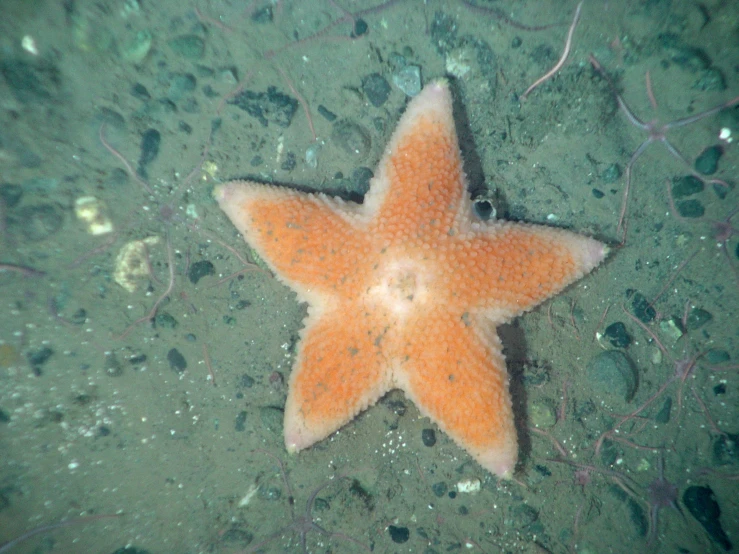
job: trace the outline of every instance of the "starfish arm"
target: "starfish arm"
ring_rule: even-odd
[[[422,328],[405,335],[411,337],[402,349],[404,362],[395,369],[396,383],[418,407],[422,414],[428,416],[459,445],[470,453],[484,468],[505,479],[511,475],[517,461],[518,447],[508,383],[508,377],[500,340],[490,322],[479,316],[471,318],[454,317],[441,312],[425,321]]]
[[[377,213],[377,228],[372,230],[394,240],[413,240],[426,234],[447,235],[456,223],[455,215],[465,201],[468,205],[466,182],[452,114],[452,99],[447,81],[438,81],[430,84],[410,103],[388,145],[364,201],[365,209]]]
[[[250,182],[233,181],[217,188],[214,195],[220,206],[252,247],[266,262],[279,278],[295,289],[302,301],[310,301],[314,295],[313,289],[328,292],[334,291],[345,280],[359,274],[361,253],[368,249],[363,243],[370,242],[355,230],[362,225],[362,217],[355,206],[322,194],[306,194],[287,188]]]
[[[593,239],[559,229],[536,225],[503,223],[497,222],[486,227],[486,232],[471,240],[476,256],[471,260],[459,260],[465,274],[461,285],[481,287],[479,307],[485,311],[488,318],[497,323],[519,315],[537,305],[588,273],[604,259],[608,252],[607,246]]]
[[[359,307],[343,306],[325,311],[321,308],[316,309],[312,306],[301,337],[301,341],[290,378],[288,398],[286,403],[284,429],[286,448],[292,452],[302,450],[323,439],[353,419],[357,414],[373,404],[391,388],[390,371],[380,349],[380,345],[384,326],[367,313],[362,318]]]

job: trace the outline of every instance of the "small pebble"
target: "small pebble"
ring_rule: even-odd
[[[42,347],[42,348],[28,352],[26,355],[29,364],[35,367],[39,367],[45,364],[55,352],[50,347]]]
[[[185,357],[175,348],[173,348],[168,351],[167,358],[171,369],[178,373],[182,373],[187,367],[187,363]]]
[[[421,437],[424,445],[428,447],[433,447],[436,443],[436,437],[434,429],[423,429]]]
[[[108,376],[115,377],[121,376],[123,373],[123,367],[114,352],[109,352],[105,354],[104,363],[104,368],[105,372]]]
[[[529,420],[534,427],[542,429],[550,428],[556,424],[556,415],[555,411],[549,403],[545,401],[537,401],[532,403],[529,409]]]
[[[419,66],[415,65],[406,65],[395,72],[392,78],[394,84],[409,97],[413,97],[420,93],[421,89],[421,70]]]

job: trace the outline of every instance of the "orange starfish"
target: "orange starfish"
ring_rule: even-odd
[[[600,242],[562,230],[527,224],[480,220],[473,215],[453,120],[451,95],[446,81],[431,82],[407,107],[361,205],[272,185],[235,180],[215,189],[218,203],[252,247],[309,308],[290,378],[284,425],[285,441],[288,451],[299,451],[330,435],[393,388],[398,388],[484,467],[498,476],[508,477],[516,464],[518,449],[505,363],[496,327],[535,306],[594,268],[603,260],[608,249]]]

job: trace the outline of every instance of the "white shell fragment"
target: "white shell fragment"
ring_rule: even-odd
[[[151,273],[148,251],[149,247],[158,244],[160,241],[159,237],[153,236],[140,240],[136,240],[126,243],[120,250],[116,259],[115,265],[114,278],[115,282],[128,291],[132,293],[136,290],[139,280],[144,277],[148,277]]]
[[[88,233],[92,235],[101,235],[111,233],[114,229],[113,224],[107,214],[107,208],[104,202],[93,196],[85,196],[75,199],[74,209],[77,219],[85,224]]]
[[[456,485],[457,492],[461,493],[476,494],[480,492],[481,488],[481,481],[475,477],[471,479],[466,479],[458,482]]]

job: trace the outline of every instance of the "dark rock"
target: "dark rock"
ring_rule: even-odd
[[[365,20],[360,18],[355,20],[354,26],[351,35],[352,38],[357,38],[365,35],[368,31],[369,27]]]
[[[326,119],[327,121],[332,122],[336,120],[337,118],[336,114],[327,109],[324,105],[319,105],[317,109],[318,113]]]
[[[192,284],[197,284],[203,277],[215,275],[215,267],[209,260],[201,260],[191,265],[191,266],[188,272],[188,277]]]
[[[538,518],[539,513],[533,506],[526,504],[518,503],[511,508],[510,513],[512,520],[513,520],[512,525],[515,529],[521,529],[529,526],[535,522]]]
[[[613,350],[602,352],[590,359],[587,365],[586,372],[590,385],[595,392],[603,397],[621,400],[626,403],[630,402],[636,392],[637,384],[637,373],[631,360],[626,354],[621,351]]]
[[[441,55],[444,56],[456,47],[457,43],[457,38],[458,26],[456,18],[439,10],[435,12],[430,28],[431,42],[436,48],[437,52]]]
[[[677,210],[681,217],[688,218],[699,218],[703,216],[705,212],[705,208],[699,200],[693,199],[682,201],[683,202],[678,202],[676,206]]]
[[[115,377],[121,376],[123,373],[123,367],[114,352],[107,352],[104,357],[104,368],[105,372],[108,376]]]
[[[298,100],[277,91],[276,87],[269,87],[267,91],[261,93],[246,89],[233,97],[227,102],[247,112],[251,116],[255,118],[265,127],[271,122],[282,128],[288,128],[298,107]]]
[[[704,50],[690,45],[684,41],[680,34],[669,32],[659,34],[657,38],[658,44],[668,51],[668,55],[670,60],[680,67],[694,73],[698,71],[704,70],[712,66],[712,60]]]
[[[361,196],[365,195],[369,189],[370,185],[370,181],[374,175],[371,169],[366,167],[358,167],[352,172],[351,181],[355,192]]]
[[[613,484],[608,487],[608,491],[622,502],[628,512],[633,527],[640,537],[646,537],[649,529],[649,523],[643,508],[632,496],[628,494],[618,485]]]
[[[138,162],[137,172],[141,177],[145,178],[147,177],[146,166],[158,157],[161,140],[161,134],[155,129],[149,129],[143,132],[140,150],[140,156]]]
[[[713,446],[713,460],[714,464],[719,466],[726,465],[733,465],[739,463],[739,434],[726,433],[726,434],[718,436],[715,440]]]
[[[22,103],[41,102],[47,102],[57,95],[61,85],[61,74],[59,70],[53,63],[40,59],[33,63],[21,60],[3,59],[0,63],[0,72],[11,91],[17,100]]]
[[[190,73],[171,73],[170,78],[169,87],[167,93],[167,97],[171,100],[176,103],[186,95],[192,92],[197,87],[197,80],[195,76]]]
[[[271,22],[273,19],[273,13],[272,6],[269,5],[253,11],[251,16],[251,20],[256,23],[263,24]]]
[[[167,359],[170,365],[171,369],[178,373],[182,373],[187,367],[187,363],[185,358],[175,347],[169,350],[167,355]]]
[[[448,487],[446,483],[442,481],[432,485],[432,490],[435,495],[439,498],[443,497],[447,493]]]
[[[689,175],[673,179],[672,190],[673,198],[678,199],[693,195],[704,190],[704,183],[699,179],[692,175]]]
[[[262,424],[272,433],[279,434],[282,429],[284,413],[283,410],[277,407],[270,406],[267,406],[260,408],[259,413]]]
[[[234,428],[237,432],[243,432],[245,429],[245,425],[247,417],[247,411],[240,411],[235,419]]]
[[[711,364],[718,364],[726,362],[730,360],[731,358],[730,354],[725,350],[721,349],[710,349],[706,354],[706,360]]]
[[[26,353],[26,357],[30,365],[35,367],[39,367],[44,365],[50,358],[54,353],[53,349],[45,346],[36,350],[33,350]]]
[[[138,352],[134,352],[136,353],[131,353],[128,357],[128,363],[134,366],[139,366],[144,364],[147,360],[147,356],[145,354]]]
[[[650,304],[646,297],[637,291],[631,289],[627,291],[627,298],[632,299],[632,306],[635,316],[641,321],[646,324],[652,322],[656,317],[656,311]]]
[[[391,525],[388,527],[388,531],[393,542],[400,544],[407,542],[409,539],[410,533],[408,527],[400,527]]]
[[[428,447],[433,447],[436,443],[436,437],[434,429],[423,429],[421,437],[424,445]]]
[[[688,330],[694,330],[698,329],[709,322],[714,318],[711,313],[703,309],[699,308],[693,308],[688,315],[686,322]]]
[[[387,100],[391,91],[390,83],[379,73],[374,73],[365,77],[362,81],[362,90],[368,100],[373,106],[378,107],[382,106]]]
[[[370,152],[372,143],[370,134],[364,127],[352,121],[346,120],[341,120],[335,124],[332,131],[331,138],[342,150],[353,157],[363,159],[367,157]]]
[[[706,148],[697,158],[694,165],[696,171],[704,175],[712,175],[718,170],[718,163],[723,153],[723,147],[715,145]]]
[[[175,329],[178,325],[178,321],[170,314],[166,312],[160,312],[155,315],[154,321],[154,327],[164,329]]]
[[[615,322],[607,327],[604,332],[604,335],[614,347],[621,348],[626,348],[632,343],[632,338],[627,331],[625,325],[621,322]]]
[[[297,165],[297,160],[296,155],[292,152],[287,152],[285,158],[282,162],[280,168],[284,171],[291,171],[295,169]]]
[[[701,71],[699,76],[692,88],[704,91],[723,91],[727,89],[726,79],[722,71],[715,66],[712,66]]]
[[[13,214],[11,220],[19,229],[21,233],[28,241],[35,242],[43,240],[58,232],[62,226],[64,221],[63,209],[58,204],[40,204],[32,206],[26,206],[19,209]]]
[[[192,60],[200,60],[204,56],[205,48],[205,41],[199,36],[189,34],[191,35],[182,35],[169,40],[168,44],[171,49],[182,57]]]
[[[232,528],[225,531],[219,538],[219,542],[228,543],[228,544],[237,545],[242,548],[247,546],[253,541],[254,535],[247,531],[236,528]]]
[[[150,94],[145,86],[140,83],[135,83],[131,89],[131,94],[136,98],[142,101],[147,101],[151,99]]]
[[[609,184],[616,182],[620,178],[622,174],[619,164],[610,164],[601,174],[601,178],[604,183]]]
[[[664,424],[668,423],[670,420],[672,404],[672,400],[671,397],[667,397],[664,402],[662,407],[659,412],[655,415],[654,419],[657,423]]]
[[[473,200],[473,208],[476,215],[483,221],[487,221],[494,217],[495,213],[495,209],[493,204],[490,200],[486,199],[480,199],[476,200]]]
[[[732,550],[733,546],[722,526],[720,520],[721,510],[719,505],[716,500],[712,490],[709,486],[691,486],[686,489],[682,497],[683,503],[689,512],[704,528],[711,539],[722,548],[726,551]]]
[[[18,205],[23,195],[23,190],[21,186],[8,183],[4,183],[0,185],[0,200],[5,207],[9,209],[13,208]]]

